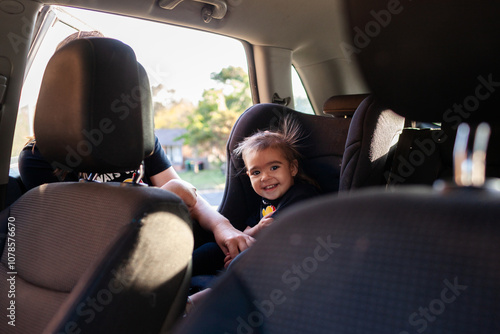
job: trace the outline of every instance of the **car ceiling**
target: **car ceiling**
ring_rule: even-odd
[[[341,41],[349,39],[343,37],[345,33],[344,11],[342,1],[333,0],[318,0],[307,2],[300,0],[225,0],[228,4],[228,10],[226,16],[221,20],[213,20],[209,23],[204,23],[201,17],[201,11],[204,4],[190,0],[185,0],[172,10],[163,9],[158,5],[158,1],[108,0],[83,0],[78,2],[78,7],[95,9],[193,28],[217,33],[245,40],[254,45],[269,46],[293,50],[293,60],[296,65],[303,66],[324,62],[331,59],[344,58],[339,45]],[[75,1],[67,1],[47,2],[47,4],[74,6]]]

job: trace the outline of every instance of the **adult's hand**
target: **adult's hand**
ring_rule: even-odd
[[[227,257],[229,255],[231,260],[235,258],[238,254],[251,246],[255,241],[253,237],[240,231],[236,229],[230,224],[220,223],[214,227],[213,231],[215,239],[217,243]]]

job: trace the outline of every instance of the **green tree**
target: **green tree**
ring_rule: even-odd
[[[159,102],[154,102],[154,121],[156,129],[167,129],[180,128],[184,127],[188,119],[188,115],[192,113],[195,108],[191,102],[183,100],[181,100],[167,106]]]
[[[185,143],[191,146],[194,150],[195,154],[206,153],[213,159],[221,161],[225,161],[225,146],[232,127],[241,113],[251,105],[251,99],[249,85],[248,76],[242,68],[230,66],[222,69],[219,73],[212,73],[211,77],[216,83],[218,87],[205,90],[200,101],[192,114],[188,116],[188,120],[186,124],[187,133],[180,137],[185,139]]]
[[[250,106],[252,102],[251,97],[248,75],[241,67],[236,67],[231,66],[222,69],[219,73],[211,73],[211,79],[225,86],[225,93],[226,104],[228,109],[243,111]]]
[[[154,121],[156,129],[165,129],[182,128],[186,124],[188,115],[192,113],[194,109],[194,105],[190,102],[182,99],[178,101],[174,99],[175,90],[171,89],[166,89],[162,84],[152,87],[152,92],[154,103]]]

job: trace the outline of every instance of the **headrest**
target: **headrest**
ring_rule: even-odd
[[[369,96],[369,94],[354,94],[352,95],[339,95],[330,97],[324,104],[323,109],[324,114],[330,115],[341,118],[344,117],[352,117],[354,113],[357,108],[365,98]]]
[[[55,52],[48,64],[44,74],[36,108],[34,126],[37,145],[43,157],[55,167],[82,172],[104,173],[130,171],[138,168],[144,158],[152,153],[154,147],[153,114],[152,100],[149,83],[145,70],[138,63],[132,49],[120,41],[107,38],[88,38],[75,40]]]
[[[440,121],[447,118],[461,118],[465,121],[492,120],[499,118],[500,94],[500,21],[497,16],[500,11],[500,1],[482,1],[478,2],[461,0],[423,1],[350,0],[346,2],[350,18],[352,39],[350,49],[357,57],[368,84],[379,101],[409,119],[421,121]]]

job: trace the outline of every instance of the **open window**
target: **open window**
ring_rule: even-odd
[[[145,68],[148,74],[153,96],[156,134],[175,168],[182,176],[200,189],[223,191],[224,181],[225,146],[233,124],[242,112],[252,104],[248,79],[246,55],[241,41],[218,35],[132,18],[79,9],[52,6],[42,9],[46,21],[41,20],[30,61],[31,65],[25,79],[20,105],[12,153],[11,174],[16,174],[17,156],[33,133],[33,121],[37,97],[45,67],[60,41],[78,31],[99,31],[106,37],[119,39],[133,48],[139,61]],[[211,204],[218,205],[217,198]]]
[[[314,110],[310,102],[309,98],[301,80],[294,66],[291,67],[292,75],[292,85],[294,100],[294,106],[295,110],[308,114],[315,114]]]

